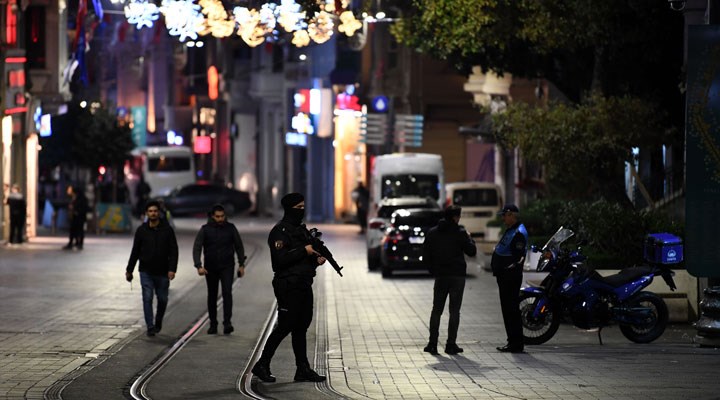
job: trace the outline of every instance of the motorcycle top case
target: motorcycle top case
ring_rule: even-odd
[[[646,235],[644,246],[644,256],[645,260],[651,263],[662,264],[675,264],[683,261],[683,248],[682,239],[669,233],[655,233]]]

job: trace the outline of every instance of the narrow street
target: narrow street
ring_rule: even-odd
[[[340,398],[367,399],[717,399],[720,385],[715,376],[720,364],[718,350],[693,346],[694,329],[689,324],[671,325],[660,339],[648,345],[631,344],[614,326],[602,331],[604,346],[598,343],[597,332],[583,332],[564,324],[552,341],[540,346],[528,346],[526,354],[502,354],[494,349],[505,342],[494,277],[476,265],[471,266],[464,297],[458,343],[465,351],[458,356],[424,354],[434,281],[425,274],[399,274],[388,279],[366,269],[364,239],[353,225],[320,225],[326,243],[344,268],[342,278],[328,266],[319,267],[315,285],[316,317],[308,333],[310,358],[329,381],[322,385],[293,382],[294,364],[289,338],[283,342],[271,366],[279,382],[269,384],[252,381],[257,398],[292,399]],[[24,246],[0,249],[0,299],[4,307],[0,317],[0,398],[128,399],[130,386],[145,367],[170,347],[205,313],[205,281],[196,275],[191,263],[191,243],[202,219],[176,219],[180,250],[180,262],[176,279],[171,284],[170,305],[162,333],[152,339],[145,336],[138,276],[131,287],[122,277],[131,245],[131,235],[90,236],[83,251],[61,251],[66,237],[41,236]],[[236,330],[232,335],[207,335],[205,325],[148,382],[145,396],[155,399],[208,399],[243,398],[237,387],[240,376],[247,365],[274,305],[266,239],[273,220],[237,218],[232,221],[239,227],[249,256],[247,275],[234,285],[234,323]],[[445,342],[447,310],[441,322],[440,341]]]

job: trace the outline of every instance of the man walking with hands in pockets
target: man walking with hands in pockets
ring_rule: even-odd
[[[238,265],[238,277],[244,276],[245,270],[245,258],[243,244],[238,231],[234,224],[227,222],[224,207],[218,204],[212,207],[210,216],[211,221],[201,227],[196,237],[193,247],[193,256],[194,264],[197,269],[198,275],[205,276],[208,292],[207,303],[210,325],[207,334],[216,334],[218,325],[217,312],[218,284],[221,286],[223,302],[223,322],[224,328],[223,333],[227,335],[234,331],[231,321],[233,304],[232,291],[234,264],[233,256],[237,253]],[[204,253],[204,265],[201,261],[201,253]]]

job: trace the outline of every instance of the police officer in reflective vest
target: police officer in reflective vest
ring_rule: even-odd
[[[327,378],[318,374],[310,367],[307,355],[306,332],[311,323],[313,315],[313,296],[312,285],[316,268],[327,260],[308,244],[306,228],[302,224],[305,206],[304,197],[301,193],[289,193],[280,200],[284,210],[284,218],[272,228],[268,238],[274,275],[272,283],[277,302],[278,312],[278,323],[268,338],[261,356],[251,372],[264,382],[273,382],[277,381],[270,371],[270,361],[281,342],[288,334],[292,334],[292,345],[297,368],[294,381],[321,382]]]
[[[525,226],[518,221],[519,209],[514,205],[508,204],[498,214],[503,220],[507,229],[496,246],[492,255],[491,264],[492,271],[497,281],[502,312],[507,338],[507,344],[502,347],[496,347],[499,352],[523,353],[524,347],[521,316],[519,308],[519,297],[523,274],[522,269],[527,250],[528,234]]]

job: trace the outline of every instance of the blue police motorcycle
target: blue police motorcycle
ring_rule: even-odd
[[[520,306],[525,344],[534,345],[545,343],[553,337],[558,330],[561,320],[570,322],[580,329],[598,329],[598,337],[602,345],[601,329],[617,322],[623,335],[635,343],[650,343],[662,335],[668,322],[668,309],[663,299],[654,293],[642,290],[652,282],[654,277],[661,275],[672,291],[676,288],[673,278],[673,273],[667,266],[657,263],[626,268],[611,276],[602,276],[584,264],[586,258],[579,247],[570,250],[563,244],[575,234],[572,230],[561,227],[540,250],[533,246],[532,251],[541,253],[537,268],[537,272],[549,272],[540,285],[521,288]]]

